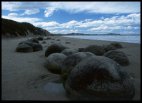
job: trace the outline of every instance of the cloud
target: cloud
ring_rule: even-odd
[[[76,26],[81,24],[81,23],[75,20],[71,20],[71,21],[64,23],[63,22],[60,26],[64,28],[69,28],[76,27]]]
[[[54,8],[48,7],[50,8],[46,8],[45,12],[44,10],[45,17],[47,17],[51,16],[56,9]]]
[[[20,4],[21,6],[22,2],[2,2],[2,10],[16,11],[18,11],[20,7]]]
[[[77,33],[79,31],[77,30],[72,30],[68,29],[70,30],[63,29],[65,30],[60,30],[56,29],[58,30],[50,30],[52,31],[48,30],[53,33],[58,33],[56,34],[60,33],[62,34],[73,33]]]
[[[136,14],[131,14],[124,16],[114,16],[109,18],[105,18],[101,19],[103,18],[96,20],[86,19],[82,21],[80,21],[72,20],[68,22],[62,23],[61,24],[56,22],[57,25],[55,25],[51,27],[50,28],[50,29],[55,30],[59,29],[58,32],[59,33],[60,33],[60,29],[64,29],[69,31],[70,32],[69,30],[76,30],[85,32],[85,30],[89,32],[96,33],[100,33],[115,32],[128,31],[139,30],[140,28],[140,14],[138,13]]]
[[[3,1],[2,4],[2,10],[16,11],[23,10],[27,10],[38,9],[45,8],[49,5],[48,2],[10,2],[12,1],[7,2]]]
[[[41,22],[42,20],[38,18],[24,17],[14,17],[16,16],[11,17],[10,15],[6,16],[2,15],[2,18],[9,19],[19,22],[27,22],[33,24],[37,22]]]
[[[54,10],[52,9],[51,8],[64,10],[69,12],[72,13],[84,12],[89,13],[109,13],[107,14],[114,13],[136,13],[140,12],[140,2],[2,2],[2,10],[8,10],[12,11],[17,10],[23,10],[40,9],[46,9],[46,11],[47,13],[44,14],[47,14],[47,16],[47,18],[50,13],[48,15],[48,11],[49,12],[53,12]],[[50,9],[48,9],[49,7]]]
[[[59,33],[67,32],[67,30],[69,34],[72,31],[70,30],[75,30],[79,32],[83,32],[81,33],[88,31],[88,32],[97,33],[114,32],[118,31],[119,32],[123,30],[124,31],[128,31],[137,30],[141,29],[139,28],[140,26],[140,14],[138,13],[133,13],[135,14],[130,14],[125,16],[121,15],[123,16],[115,16],[108,18],[102,18],[97,20],[87,19],[80,21],[73,20],[63,23],[59,23],[55,21],[49,22],[44,22],[40,23],[40,27],[41,25],[42,27],[48,29],[46,30],[50,29],[52,33],[53,32],[57,31]]]
[[[129,13],[140,12],[140,2],[52,2],[49,4],[53,7],[67,11],[71,12],[72,13],[84,12],[93,13]]]
[[[9,13],[8,16],[11,17],[15,17],[19,15],[16,13]]]
[[[34,23],[35,26],[48,27],[53,27],[60,26],[58,25],[60,24],[55,21],[50,21],[52,22],[38,22]]]
[[[56,21],[52,21],[48,22],[44,21],[40,18],[22,17],[18,17],[16,13],[11,13],[7,16],[1,16],[4,18],[10,19],[21,22],[27,22],[31,23],[36,26],[41,27],[48,30],[52,33],[69,33],[73,32],[90,33],[106,33],[113,32],[124,33],[124,30],[126,33],[126,31],[130,33],[130,32],[135,31],[140,32],[140,13],[133,13],[126,15],[118,16],[114,16],[107,18],[103,18],[105,17],[96,20],[90,19],[85,19],[81,21],[73,20],[67,22],[61,23],[60,23]]]
[[[39,13],[41,11],[38,9],[33,9],[29,10],[25,10],[25,12],[21,15],[30,15]]]

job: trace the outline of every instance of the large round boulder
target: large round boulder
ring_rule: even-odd
[[[103,45],[105,52],[107,52],[111,50],[115,50],[118,49],[114,46],[109,44],[110,45]]]
[[[78,48],[78,50],[79,52],[83,52],[85,48]]]
[[[103,56],[92,56],[84,60],[77,64],[74,68],[70,73],[65,83],[64,87],[69,96],[75,98],[73,99],[90,100],[129,100],[133,98],[135,91],[133,80],[131,80],[131,77],[123,70],[121,68],[118,63],[117,63],[111,59],[108,58]]]
[[[46,58],[45,67],[50,71],[53,73],[60,74],[61,72],[61,67],[62,63],[66,57],[67,56],[61,53],[54,53],[52,54],[51,54]]]
[[[18,43],[18,45],[25,44],[29,45],[29,44],[33,43],[33,42],[29,40],[24,40],[26,41],[22,41]]]
[[[29,52],[33,52],[33,48],[27,44],[19,44],[16,49],[16,52],[25,52],[25,53]]]
[[[45,54],[45,55],[47,58],[50,54],[55,53],[59,53],[63,51],[66,47],[61,44],[52,44],[46,49]]]
[[[69,56],[63,61],[62,70],[62,75],[61,75],[63,79],[63,80],[67,80],[66,79],[71,70],[81,61],[91,56],[94,56],[94,54],[89,52],[77,52],[79,53],[75,53]]]
[[[33,51],[41,51],[43,48],[41,44],[37,43],[32,43],[31,46],[33,47]]]
[[[124,48],[123,47],[120,43],[116,42],[113,42],[109,44],[112,45],[118,49],[120,48]]]
[[[40,43],[39,42],[37,38],[31,38],[33,39],[29,39],[29,41],[36,43]]]
[[[26,40],[28,41],[23,41],[18,44],[18,45],[25,44],[26,44],[32,47],[33,49],[33,53],[35,51],[39,51],[43,49],[42,45],[38,43],[34,42],[30,41],[32,40]]]
[[[123,66],[125,66],[129,65],[129,60],[127,56],[126,56],[124,52],[116,50],[112,50],[107,52],[103,55],[105,56],[112,59],[118,63]]]
[[[104,48],[106,52],[112,50],[114,50],[119,49],[124,47],[119,43],[117,42],[113,42],[108,45],[104,45]]]
[[[105,52],[104,48],[102,47],[104,46],[93,45],[91,45],[87,47],[81,50],[85,52],[90,52],[95,54],[96,55],[103,55]]]
[[[43,37],[42,38],[41,36],[36,38],[40,41],[44,40],[43,39]]]
[[[71,55],[78,52],[77,50],[73,49],[64,49],[61,53],[65,54],[67,56]]]

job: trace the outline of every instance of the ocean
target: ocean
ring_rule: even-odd
[[[136,43],[140,44],[140,36],[139,35],[133,36],[129,36],[123,35],[125,36],[115,35],[117,36],[109,35],[105,36],[107,35],[97,36],[99,35],[95,36],[63,36],[66,37],[75,38],[84,39],[95,40],[99,40],[112,41],[123,42],[132,43]]]

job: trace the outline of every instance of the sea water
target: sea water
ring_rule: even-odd
[[[99,40],[112,41],[123,42],[132,43],[136,43],[140,44],[140,36],[139,35],[133,36],[129,36],[123,35],[125,36],[115,35],[117,36],[109,35],[104,35],[100,36],[96,35],[98,36],[63,36],[66,37],[75,38],[84,39],[95,40]]]

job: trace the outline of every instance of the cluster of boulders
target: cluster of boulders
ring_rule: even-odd
[[[55,73],[61,75],[63,85],[65,89],[69,96],[69,97],[73,97],[74,99],[89,100],[129,100],[133,98],[135,91],[134,85],[130,75],[124,70],[123,70],[121,66],[125,66],[129,65],[129,60],[125,53],[116,49],[120,49],[124,47],[121,44],[117,43],[110,43],[112,44],[100,46],[96,45],[91,45],[85,48],[79,48],[78,50],[69,48],[61,44],[52,44],[49,46],[45,52],[46,61],[45,62],[45,66],[50,72]]]
[[[32,52],[39,51],[43,49],[42,45],[38,42],[41,40],[43,40],[43,37],[39,37],[37,38],[33,38],[20,42],[16,48],[16,52],[23,52],[27,53],[28,52]]]
[[[120,43],[114,42],[113,42],[108,45],[98,46],[100,45],[92,45],[88,46],[85,48],[79,48],[79,51],[82,52],[90,52],[96,55],[101,56],[102,56],[102,55],[112,59],[118,63],[123,66],[125,66],[129,65],[129,60],[125,53],[117,49],[119,49],[123,48],[123,47]]]
[[[126,71],[122,69],[122,66],[126,66],[130,64],[129,60],[125,53],[117,49],[119,49],[123,48],[123,47],[120,43],[114,42],[107,45],[100,46],[98,45],[91,45],[84,48],[72,49],[65,46],[59,43],[53,43],[45,50],[45,54],[44,54],[46,59],[45,63],[45,67],[51,72],[57,74],[59,74],[62,79],[61,83],[63,83],[63,85],[69,97],[73,99],[82,100],[130,100],[134,97],[135,91],[133,81],[131,77]],[[34,38],[23,41],[19,43],[16,49],[17,52],[33,52],[42,50],[43,48],[42,46],[39,41],[43,41],[41,43],[44,44],[46,43],[43,37],[37,37],[39,38]],[[47,40],[51,38],[45,38]]]

